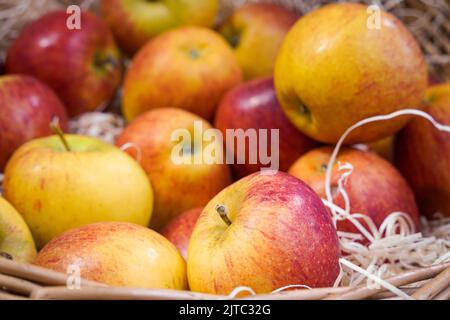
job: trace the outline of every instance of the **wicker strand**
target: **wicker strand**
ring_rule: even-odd
[[[434,300],[450,300],[450,285],[449,287],[436,296],[435,295]]]
[[[76,300],[82,299],[83,300],[222,300],[226,298],[225,296],[205,294],[188,291],[184,291],[163,289],[136,289],[113,287],[88,287],[77,289],[69,290],[65,287],[42,287],[35,290],[31,293],[30,298],[35,299],[47,299]]]
[[[395,286],[398,287],[410,284],[429,279],[434,277],[447,268],[450,267],[450,262],[442,264],[420,269],[413,271],[407,272],[388,278],[386,281]],[[378,293],[386,291],[386,288],[381,287],[377,288],[373,288],[363,285],[342,294],[338,294],[330,296],[324,299],[331,300],[360,300],[369,298]]]
[[[2,274],[0,274],[0,288],[1,288],[8,291],[9,292],[15,293],[27,296],[29,296],[33,290],[40,288],[40,286],[32,282],[18,278]]]
[[[431,280],[420,289],[413,294],[412,297],[419,300],[429,300],[434,298],[438,294],[450,286],[450,266],[442,272],[432,280]]]
[[[4,258],[0,258],[0,274],[3,274],[20,278],[48,285],[66,285],[68,276],[62,273],[36,266],[22,263],[15,262]],[[80,285],[83,286],[106,286],[106,285],[92,281],[82,279]]]

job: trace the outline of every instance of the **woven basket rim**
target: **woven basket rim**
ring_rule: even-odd
[[[93,281],[81,279],[79,289],[67,288],[67,283],[71,281],[70,275],[47,269],[31,264],[13,261],[0,257],[0,298],[23,299],[74,299],[78,300],[105,299],[141,299],[158,300],[162,299],[175,300],[211,300],[240,299],[265,300],[269,299],[284,300],[307,300],[330,299],[334,300],[351,299],[382,299],[391,298],[396,295],[390,293],[385,287],[370,288],[365,285],[361,285],[353,287],[335,287],[292,290],[273,293],[252,295],[243,297],[207,294],[184,290],[129,288],[109,286]],[[440,264],[402,273],[386,279],[390,283],[408,292],[413,298],[424,299],[441,298],[450,299],[450,262]],[[420,287],[404,287],[415,283],[422,283]]]

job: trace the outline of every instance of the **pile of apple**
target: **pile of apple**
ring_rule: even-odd
[[[339,221],[335,226],[321,198],[325,198],[325,174],[333,147],[346,129],[362,119],[407,108],[424,110],[441,123],[450,125],[450,83],[428,87],[427,66],[417,42],[401,22],[387,12],[381,12],[379,28],[370,28],[365,5],[341,3],[327,5],[301,17],[274,4],[247,4],[238,9],[217,28],[212,28],[218,12],[217,0],[151,1],[103,0],[100,17],[88,12],[81,13],[81,29],[68,29],[66,11],[50,12],[25,27],[6,53],[5,74],[0,76],[0,172],[4,173],[3,196],[0,200],[0,256],[31,263],[66,273],[78,266],[82,277],[116,286],[151,288],[185,289],[226,295],[239,286],[249,286],[258,294],[295,284],[317,287],[332,286],[339,273],[341,255],[337,231],[359,233],[351,221]],[[419,212],[430,218],[436,212],[450,216],[450,137],[422,119],[403,116],[387,121],[372,123],[351,133],[332,170],[333,203],[343,207],[346,200],[336,190],[340,176],[338,163],[351,163],[353,170],[345,185],[352,211],[367,214],[378,227],[391,212],[406,212],[419,231]],[[203,129],[280,129],[279,172],[272,175],[258,173],[264,163],[223,164],[197,163],[173,164],[171,134],[178,129],[194,130],[194,122],[201,123]],[[93,137],[67,133],[68,119],[103,108],[120,93],[122,113],[129,123],[112,146]],[[393,158],[385,160],[380,154],[389,154],[392,146]],[[126,69],[123,62],[125,54],[132,60]],[[366,152],[355,145],[367,144]]]

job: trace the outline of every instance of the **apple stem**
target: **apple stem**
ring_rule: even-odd
[[[217,213],[219,214],[222,219],[228,226],[232,224],[231,220],[228,218],[227,213],[228,213],[227,208],[223,205],[217,205],[216,208]]]
[[[66,139],[65,138],[64,134],[59,124],[59,119],[58,117],[54,117],[50,124],[50,128],[53,132],[55,134],[59,137],[63,144],[66,150],[66,151],[70,152],[71,150]]]
[[[13,260],[13,256],[10,254],[6,252],[0,251],[0,257],[1,257],[5,258],[9,260]]]

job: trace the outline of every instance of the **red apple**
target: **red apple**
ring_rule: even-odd
[[[197,123],[203,127],[197,131],[202,136],[207,130],[211,129],[211,125],[203,119],[189,112],[174,108],[159,108],[147,112],[138,117],[129,124],[117,139],[116,146],[130,146],[125,150],[138,160],[150,179],[154,194],[154,209],[150,226],[158,230],[170,221],[174,217],[191,208],[202,206],[206,205],[216,194],[231,183],[231,176],[229,167],[222,163],[207,163],[203,160],[196,164],[192,158],[196,155],[202,155],[200,149],[210,145],[218,150],[223,150],[222,141],[209,142],[202,140],[197,147],[192,147],[195,137],[188,141],[180,141],[190,147],[188,152],[182,155],[182,160],[188,160],[184,163],[176,163],[173,158],[173,152],[178,144],[173,138],[173,134],[181,129],[194,136]]]
[[[25,27],[8,51],[6,62],[7,73],[20,73],[32,75],[46,83],[55,90],[65,104],[70,115],[74,116],[87,111],[92,111],[105,106],[113,97],[121,79],[121,67],[119,53],[111,34],[104,22],[91,13],[81,12],[81,29],[68,29],[67,24],[68,16],[65,11],[56,11],[47,14]]]
[[[161,230],[161,234],[174,244],[180,252],[184,259],[187,260],[187,253],[189,241],[196,222],[202,211],[204,207],[198,207],[186,211],[173,219]]]
[[[408,184],[394,166],[379,156],[373,153],[347,148],[340,151],[332,172],[332,182],[333,202],[341,208],[345,208],[343,197],[335,192],[337,188],[337,183],[343,172],[338,170],[338,162],[344,163],[349,162],[353,167],[352,174],[348,177],[344,187],[350,201],[350,212],[365,214],[371,218],[378,228],[391,212],[400,211],[409,215],[414,222],[416,229],[420,229],[419,214],[413,193]],[[309,186],[313,188],[320,197],[326,198],[325,189],[325,178],[327,165],[333,151],[332,147],[322,147],[311,151],[299,158],[287,172],[306,182]],[[337,222],[337,230],[358,233],[357,229],[348,219]]]
[[[270,129],[279,129],[279,150],[272,150],[271,155],[279,157],[279,169],[283,171],[287,171],[294,161],[304,153],[317,146],[317,143],[304,135],[293,126],[284,114],[277,100],[272,77],[257,79],[240,85],[231,90],[222,100],[216,113],[215,122],[215,126],[222,131],[224,138],[226,135],[226,129],[268,129],[268,141],[267,145],[271,146]],[[254,165],[249,162],[249,143],[246,143],[246,159],[245,164],[237,164],[238,139],[235,137],[234,150],[235,160],[232,166],[235,175],[240,178],[247,175],[258,171],[263,167],[268,167],[260,161]],[[258,149],[252,151],[259,154],[259,142]]]
[[[63,130],[67,130],[67,116],[64,106],[54,92],[44,84],[37,80],[31,77],[20,75],[7,75],[5,76],[0,76],[0,131],[1,135],[0,142],[0,172],[2,172],[6,163],[14,151],[22,144],[37,137],[41,137],[53,134],[50,128],[50,123],[55,116],[59,118],[59,123]]]
[[[39,266],[65,273],[78,270],[81,277],[87,279],[104,283],[113,286],[147,288],[186,289],[187,285],[186,277],[185,262],[174,246],[166,239],[156,232],[143,226],[122,222],[100,222],[79,227],[66,232],[49,242],[39,253],[34,263]]]
[[[280,5],[269,3],[248,3],[237,9],[224,23],[220,28],[220,33],[225,37],[235,50],[236,57],[243,70],[245,79],[252,79],[263,76],[268,76],[273,74],[274,66],[277,55],[285,36],[299,17],[299,15]]]
[[[274,175],[253,174],[242,179],[222,191],[208,203],[197,221],[189,243],[187,268],[190,288],[194,291],[221,294],[228,294],[237,286],[248,286],[258,293],[266,293],[287,285],[300,284],[315,287],[332,286],[339,273],[339,261],[340,252],[337,234],[329,214],[321,200],[312,189],[300,180],[285,173],[279,172]]]
[[[125,78],[122,109],[125,116],[129,121],[147,110],[157,108],[172,107],[181,108],[199,115],[207,120],[211,120],[218,104],[223,95],[230,89],[242,81],[242,72],[231,48],[220,35],[209,29],[189,26],[175,29],[164,33],[156,37],[145,45],[135,56],[129,68]]]
[[[446,216],[450,216],[450,134],[438,130],[430,123],[426,120],[421,118],[414,118],[398,135],[395,141],[395,162],[398,167],[410,184],[415,193],[421,212],[431,218],[437,211]],[[426,99],[428,103],[424,110],[441,123],[450,125],[450,83],[441,84],[433,86],[428,89]]]

